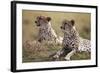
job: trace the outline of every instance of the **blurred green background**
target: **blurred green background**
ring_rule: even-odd
[[[27,10],[23,10],[22,13],[22,40],[23,46],[25,42],[25,41],[30,40],[37,40],[38,29],[35,23],[34,23],[36,19],[36,17],[41,15],[51,17],[52,21],[51,19],[52,28],[54,29],[58,36],[63,36],[63,34],[60,28],[62,21],[65,19],[71,20],[71,19],[75,20],[75,26],[81,37],[85,38],[90,40],[91,26],[91,14],[89,13],[83,13],[67,12],[58,12],[42,11]],[[30,61],[28,57],[30,55],[35,55],[33,54],[28,54],[28,56],[25,55],[29,52],[25,51],[25,50],[24,48],[27,48],[25,47],[24,46],[23,50],[23,62],[35,61],[30,59]],[[52,47],[56,52],[55,48],[56,49],[56,46],[54,49],[54,46]],[[83,53],[79,55],[84,55],[84,53]],[[91,57],[89,56],[88,56],[89,59]],[[86,58],[87,59],[87,55]],[[39,61],[41,61],[40,59]]]

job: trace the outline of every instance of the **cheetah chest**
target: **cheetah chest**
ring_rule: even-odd
[[[79,41],[77,37],[73,35],[67,36],[69,35],[65,35],[63,40],[63,44],[64,48],[65,46],[72,49],[78,49],[79,43]]]
[[[44,39],[45,40],[51,40],[52,38],[52,34],[50,30],[46,29],[41,29],[39,32],[39,37]]]

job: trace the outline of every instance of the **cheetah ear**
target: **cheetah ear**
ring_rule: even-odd
[[[74,26],[75,22],[74,20],[71,20],[72,26]]]
[[[47,21],[51,21],[51,17],[47,17]]]

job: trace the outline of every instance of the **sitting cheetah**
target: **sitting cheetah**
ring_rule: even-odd
[[[91,44],[89,40],[81,38],[76,30],[74,24],[75,26],[75,21],[74,20],[68,21],[70,20],[64,20],[62,23],[62,24],[61,28],[64,34],[63,43],[62,41],[63,48],[56,53],[53,57],[53,58],[57,58],[55,59],[62,57],[62,56],[65,57],[65,60],[70,60],[70,57],[75,53],[77,52],[75,51],[81,51],[79,52],[83,51],[87,51],[90,52]]]
[[[43,16],[38,16],[36,19],[35,24],[36,22],[36,24],[39,28],[38,41],[40,42],[47,41],[51,41],[52,42],[53,41],[57,43],[62,43],[62,39],[64,39],[60,37],[58,38],[57,39],[57,35],[53,29],[51,25],[51,21],[50,23],[51,19],[52,18]],[[61,40],[61,41],[60,42],[60,40]]]

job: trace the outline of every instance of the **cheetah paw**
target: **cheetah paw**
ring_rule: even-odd
[[[67,61],[70,61],[70,58],[68,57],[63,58]]]

